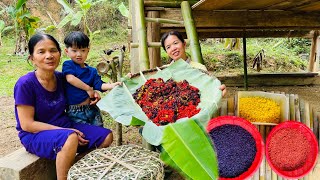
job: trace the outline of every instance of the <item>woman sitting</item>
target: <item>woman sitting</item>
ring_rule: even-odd
[[[61,50],[59,45],[55,38],[47,34],[36,34],[28,41],[29,55],[29,59],[34,66],[36,70],[28,73],[19,78],[14,88],[15,110],[17,125],[16,129],[19,131],[19,137],[21,142],[27,151],[40,157],[49,159],[56,160],[56,171],[58,180],[67,179],[68,171],[74,162],[75,157],[77,152],[80,153],[90,149],[107,147],[113,142],[113,136],[111,130],[91,125],[73,123],[68,117],[65,111],[66,107],[66,98],[64,92],[64,86],[65,80],[62,73],[55,71],[60,62]],[[100,97],[98,93],[95,93],[96,101],[91,103],[96,103]]]

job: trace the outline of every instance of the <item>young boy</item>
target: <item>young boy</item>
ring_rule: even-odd
[[[62,71],[65,76],[67,81],[66,86],[66,95],[69,106],[67,112],[69,116],[74,122],[90,124],[98,126],[103,126],[101,114],[99,108],[95,105],[90,105],[91,100],[94,100],[94,89],[102,92],[113,88],[118,85],[121,85],[121,82],[117,82],[109,84],[102,81],[95,68],[88,66],[85,62],[87,58],[89,51],[90,39],[82,32],[78,31],[74,31],[65,37],[64,42],[66,47],[65,51],[67,55],[72,60],[68,60],[63,63]]]

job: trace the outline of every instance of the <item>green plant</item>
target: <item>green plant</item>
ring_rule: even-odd
[[[31,15],[29,10],[27,9],[26,4],[27,0],[18,0],[16,3],[15,7],[11,6],[7,7],[6,10],[12,19],[13,19],[15,27],[16,41],[16,45],[15,49],[14,54],[20,55],[24,54],[27,48],[26,46],[27,42],[27,41],[31,35],[35,33],[36,30],[39,26],[38,22],[39,24],[40,19],[37,17]]]
[[[302,38],[292,38],[288,39],[285,43],[286,47],[293,50],[296,54],[309,53],[311,44],[311,40],[310,39]]]
[[[0,20],[0,47],[3,45],[2,40],[2,36],[5,32],[10,30],[14,28],[11,26],[5,26],[5,22],[2,20]]]
[[[96,1],[92,0],[75,0],[76,6],[75,10],[73,9],[69,3],[65,0],[57,0],[63,7],[65,11],[67,14],[61,21],[57,26],[57,28],[61,28],[67,24],[69,23],[73,26],[78,26],[81,22],[84,29],[84,33],[88,34],[90,39],[94,39],[93,38],[94,35],[99,33],[100,32],[99,30],[92,32],[88,25],[87,15],[90,8],[106,0],[100,0]]]

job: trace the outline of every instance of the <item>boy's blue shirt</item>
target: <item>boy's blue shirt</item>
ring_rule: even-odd
[[[71,74],[78,78],[83,82],[90,86],[91,88],[92,86],[94,90],[102,91],[101,87],[104,82],[101,80],[101,76],[98,73],[96,69],[85,64],[86,67],[82,68],[81,68],[79,64],[76,63],[71,60],[68,60],[63,63],[62,70],[62,72],[64,76]],[[84,101],[89,97],[86,91],[80,89],[74,86],[67,82],[65,86],[66,92],[67,101],[69,105],[74,105],[79,104]]]

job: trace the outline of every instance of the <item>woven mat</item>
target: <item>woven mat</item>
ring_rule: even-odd
[[[163,164],[159,158],[159,153],[154,152],[141,147],[136,145],[121,145],[123,146],[110,147],[101,149],[97,149],[93,151],[86,155],[82,158],[70,168],[68,175],[68,180],[89,179],[107,179],[114,180],[118,179],[133,180],[138,179],[147,180],[158,180],[163,179],[164,173]]]

